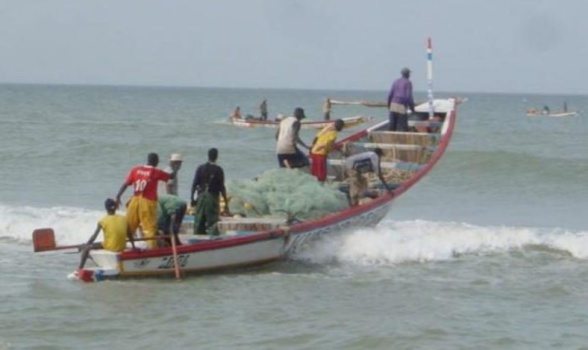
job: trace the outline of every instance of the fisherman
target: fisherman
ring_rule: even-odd
[[[357,206],[361,198],[365,196],[372,197],[376,194],[369,190],[369,185],[367,179],[364,175],[368,173],[375,173],[378,177],[386,189],[390,190],[381,172],[381,159],[383,152],[381,148],[375,148],[374,151],[369,151],[357,154],[347,158],[345,162],[345,167],[350,183],[348,198],[350,206]]]
[[[240,119],[241,117],[241,113],[240,108],[238,105],[232,112],[230,116],[231,118],[236,119]]]
[[[411,71],[407,68],[403,68],[401,71],[401,77],[394,81],[388,96],[389,118],[389,131],[408,131],[408,110],[414,112],[415,104],[414,104],[412,83],[410,80],[410,75]]]
[[[103,249],[114,252],[121,252],[125,250],[127,237],[129,240],[134,250],[135,248],[133,237],[129,227],[127,218],[124,216],[116,214],[117,202],[109,197],[104,203],[107,215],[100,219],[94,232],[85,245],[81,249],[82,251],[80,263],[77,269],[83,269],[89,255],[89,251],[92,249]],[[104,235],[104,239],[102,243],[99,242],[93,243],[102,229]]]
[[[330,120],[331,108],[331,102],[330,98],[326,98],[325,103],[324,101],[323,108],[324,120],[328,121]]]
[[[318,181],[322,183],[326,180],[327,174],[327,156],[334,148],[338,133],[344,128],[344,121],[338,118],[335,122],[324,127],[316,136],[310,151],[311,165],[310,173],[317,178]]]
[[[158,181],[162,181],[166,182],[176,174],[170,174],[158,168],[159,160],[159,156],[155,153],[149,153],[147,159],[147,165],[137,166],[133,167],[120,188],[116,198],[117,209],[121,202],[121,196],[129,186],[133,186],[134,193],[127,205],[127,217],[132,235],[141,226],[144,237],[148,239],[147,244],[150,248],[155,248],[159,246],[153,238],[158,233],[157,222],[157,197]]]
[[[267,120],[268,114],[267,101],[265,98],[261,103],[259,107],[260,109],[260,119],[264,121]]]
[[[170,235],[173,233],[176,245],[181,245],[178,235],[180,231],[182,222],[187,209],[187,203],[179,197],[175,195],[160,195],[158,198],[158,228],[161,235]],[[171,242],[168,237],[166,240],[170,246]]]
[[[192,207],[195,207],[195,219],[197,223],[194,226],[194,234],[203,235],[207,234],[216,235],[220,234],[217,224],[219,220],[220,202],[220,196],[222,196],[224,203],[228,204],[225,183],[224,172],[222,168],[216,164],[218,157],[218,151],[215,147],[208,150],[208,162],[200,165],[196,170],[191,191]],[[228,209],[228,205],[225,205],[225,212],[220,214],[230,215]]]
[[[301,120],[306,118],[303,108],[297,107],[294,111],[294,116],[289,116],[281,120],[277,131],[275,137],[277,141],[276,148],[278,162],[280,167],[284,168],[299,168],[310,165],[308,159],[297,147],[298,144],[305,148],[310,150],[310,147],[305,144],[300,138],[299,134],[301,127]]]
[[[177,175],[181,167],[183,162],[181,154],[177,153],[173,153],[170,157],[168,167],[166,167],[165,171],[171,174],[175,174],[165,183],[164,188],[158,189],[165,194],[178,195],[178,177]]]

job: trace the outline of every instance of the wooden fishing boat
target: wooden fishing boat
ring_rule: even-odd
[[[386,190],[381,183],[370,181],[370,189],[377,194],[374,198],[314,220],[300,221],[289,218],[258,217],[250,216],[241,218],[223,217],[218,225],[221,235],[212,237],[187,234],[179,234],[182,245],[142,250],[129,250],[119,253],[102,250],[91,250],[91,261],[96,265],[77,271],[75,278],[87,282],[115,279],[161,276],[179,277],[185,275],[226,270],[241,267],[261,265],[284,259],[317,237],[333,235],[352,228],[375,226],[386,216],[394,200],[414,185],[429,172],[445,153],[452,136],[456,121],[456,99],[436,99],[433,104],[418,105],[409,122],[411,132],[398,132],[388,131],[388,119],[349,136],[338,143],[350,155],[378,148],[383,150],[381,168],[389,186]],[[57,246],[54,233],[51,229],[38,229],[33,234],[34,251],[45,251],[79,247],[75,246]],[[328,161],[328,180],[345,182],[347,174],[344,170],[345,160],[334,154]]]
[[[232,125],[244,128],[257,128],[261,127],[266,128],[276,128],[280,125],[280,120],[262,120],[254,118],[235,118],[231,117],[229,119]],[[301,120],[301,129],[321,129],[328,125],[334,123],[335,119],[331,120]],[[354,116],[341,118],[345,123],[345,128],[353,127],[372,120],[372,117],[368,116]]]
[[[577,115],[577,112],[573,111],[566,112],[550,113],[545,113],[537,111],[529,111],[525,114],[530,117],[541,117],[539,116],[548,117],[572,117]]]

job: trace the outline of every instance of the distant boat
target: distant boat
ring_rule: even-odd
[[[256,128],[260,127],[269,128],[276,128],[280,125],[280,120],[261,120],[257,118],[237,118],[231,117],[230,120],[231,124],[238,127],[249,128]],[[301,120],[301,129],[321,129],[335,122],[335,118],[331,120]],[[350,117],[341,118],[345,124],[345,128],[352,127],[372,120],[372,117],[368,116],[354,116]]]
[[[537,117],[541,116],[550,117],[569,117],[576,116],[578,112],[574,111],[560,112],[554,113],[546,112],[535,109],[529,109],[531,110],[527,110],[526,115],[530,117]]]

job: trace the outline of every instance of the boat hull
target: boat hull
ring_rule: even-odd
[[[311,223],[295,226],[290,229],[281,228],[274,231],[241,237],[226,238],[217,240],[205,239],[199,240],[197,236],[182,235],[182,240],[188,243],[177,248],[177,260],[181,273],[187,275],[200,274],[262,265],[281,260],[294,253],[313,240],[326,235],[330,236],[343,233],[350,229],[364,227],[373,227],[381,221],[392,205],[392,201],[385,201],[380,204],[346,217],[333,215]],[[85,282],[94,282],[113,279],[174,276],[174,259],[170,248],[160,248],[151,250],[143,250],[115,253],[104,250],[91,251],[91,257],[100,267],[84,269],[78,272],[77,278]]]
[[[569,117],[576,116],[577,114],[577,112],[564,112],[560,113],[552,113],[548,114],[540,113],[527,113],[527,116],[532,117],[556,117]]]

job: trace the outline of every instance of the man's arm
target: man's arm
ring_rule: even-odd
[[[293,131],[295,135],[295,143],[299,144],[305,148],[310,149],[310,147],[304,143],[301,139],[299,135],[299,132],[301,128],[301,124],[299,120],[297,120],[297,121],[293,123]]]
[[[392,84],[392,85],[389,92],[387,102],[387,106],[389,107],[392,101],[394,93],[394,84]]]
[[[120,200],[122,195],[125,191],[129,185],[125,182],[126,183],[123,183],[118,192],[116,196],[116,207],[117,209],[120,205]]]
[[[190,202],[192,206],[195,204],[194,195],[197,190],[199,181],[199,171],[200,167],[198,167],[195,172],[195,173],[192,184],[190,196]]]
[[[392,191],[392,189],[386,182],[385,178],[383,177],[381,165],[381,160],[379,157],[378,162],[378,171],[377,173],[378,177],[386,189],[390,192]]]
[[[409,106],[410,110],[414,113],[415,109],[415,105],[413,95],[413,89],[412,82],[410,81],[408,81],[408,90],[409,102]]]
[[[228,214],[230,213],[229,208],[229,204],[228,197],[227,197],[225,184],[224,173],[223,169],[219,167],[220,171],[219,172],[221,184],[221,194],[223,198],[225,205],[225,213]]]
[[[99,223],[98,223],[94,232],[87,242],[86,245],[90,245],[94,242],[102,228],[101,227]]]

